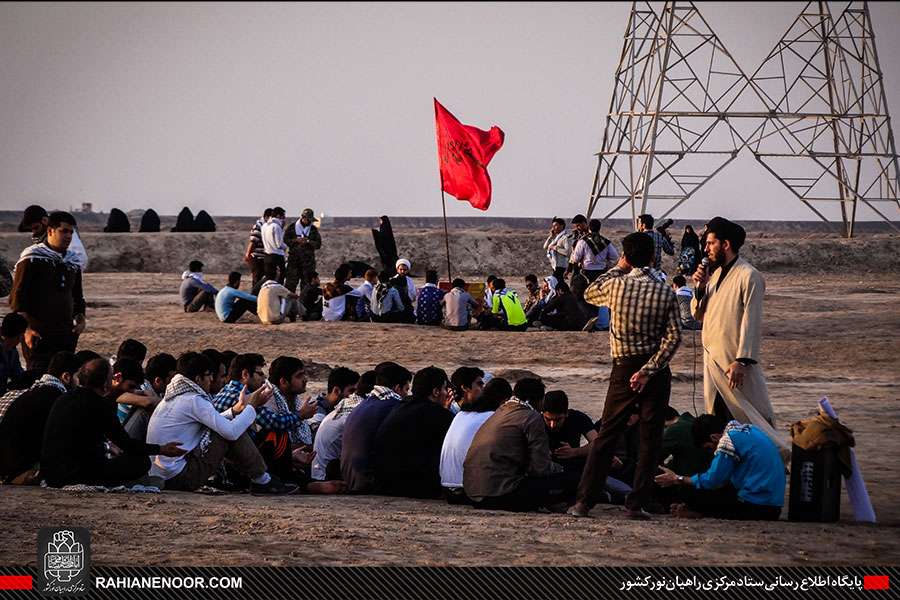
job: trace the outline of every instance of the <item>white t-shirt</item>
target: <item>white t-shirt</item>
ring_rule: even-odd
[[[160,402],[154,410],[149,421],[147,433],[147,443],[160,445],[172,442],[179,442],[180,447],[190,452],[200,444],[204,431],[208,428],[230,441],[236,440],[255,422],[256,412],[252,406],[247,406],[238,416],[234,417],[231,408],[220,414],[209,400],[195,394],[183,394],[170,400]],[[155,455],[148,474],[168,480],[178,475],[183,469],[186,463],[185,455],[178,457],[168,457],[161,455]]]
[[[478,412],[462,411],[455,416],[445,437],[441,451],[440,462],[440,474],[442,487],[451,488],[463,488],[463,465],[467,452],[476,433],[483,423],[492,415],[495,411]]]

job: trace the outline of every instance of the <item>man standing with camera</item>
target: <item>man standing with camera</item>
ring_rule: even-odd
[[[654,243],[653,261],[650,266],[655,269],[661,270],[661,255],[664,251],[667,255],[674,256],[674,245],[668,232],[668,228],[674,222],[670,219],[665,220],[658,228],[654,229],[654,217],[649,214],[643,214],[638,216],[638,231],[644,233],[652,238]]]

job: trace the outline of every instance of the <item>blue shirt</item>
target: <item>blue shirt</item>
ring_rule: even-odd
[[[237,299],[243,299],[252,302],[257,302],[257,297],[229,286],[225,286],[217,293],[215,301],[215,310],[220,320],[224,322],[230,315],[234,304]]]
[[[740,500],[757,505],[782,507],[784,502],[785,486],[785,468],[778,449],[772,440],[763,432],[754,426],[731,421],[726,427],[708,471],[692,476],[691,481],[696,488],[708,490],[719,488],[730,482],[737,491],[737,495]]]
[[[14,380],[21,376],[24,371],[21,365],[20,359],[16,346],[8,350],[0,348],[0,396],[7,391],[9,382]]]
[[[217,293],[217,289],[213,286],[205,282],[201,282],[191,277],[185,277],[182,281],[179,291],[183,306],[191,303],[199,292],[205,291],[214,295]]]
[[[416,311],[416,323],[422,325],[440,325],[443,316],[442,311],[441,301],[445,293],[433,284],[426,284],[420,291],[418,297]]]

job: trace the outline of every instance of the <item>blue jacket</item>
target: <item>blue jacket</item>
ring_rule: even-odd
[[[730,482],[737,491],[738,498],[746,502],[758,505],[783,507],[785,488],[785,468],[778,449],[772,440],[763,432],[754,426],[731,421],[726,427],[708,471],[695,475],[691,479],[695,488],[708,490],[719,488]]]

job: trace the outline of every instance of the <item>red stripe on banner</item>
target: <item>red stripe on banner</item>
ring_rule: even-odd
[[[0,590],[31,590],[33,586],[32,581],[32,576],[26,576],[0,576]]]
[[[889,576],[864,576],[864,590],[890,590]]]

